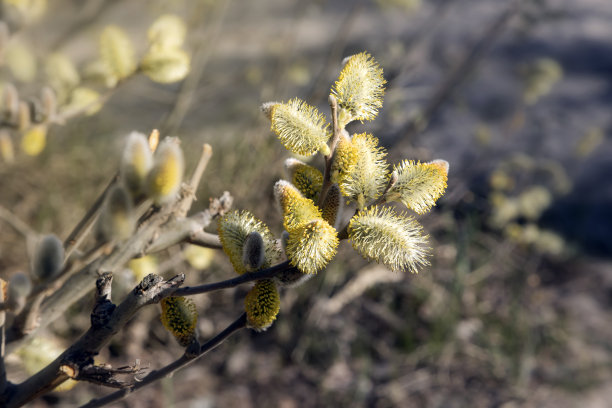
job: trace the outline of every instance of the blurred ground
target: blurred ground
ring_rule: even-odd
[[[200,143],[211,143],[215,153],[199,195],[199,209],[227,189],[235,196],[235,207],[250,209],[280,233],[279,217],[272,203],[271,185],[280,177],[286,153],[274,139],[258,109],[261,102],[301,97],[325,110],[326,98],[343,57],[367,49],[380,63],[390,84],[378,120],[352,128],[372,131],[389,150],[391,160],[445,158],[451,164],[448,190],[435,212],[420,218],[434,242],[432,266],[416,276],[389,275],[384,269],[366,264],[346,244],[330,268],[297,290],[285,291],[278,321],[265,333],[240,333],[195,364],[119,405],[134,407],[244,407],[268,405],[283,407],[347,406],[396,407],[607,407],[612,399],[612,243],[612,184],[608,182],[612,164],[612,4],[607,0],[526,0],[507,22],[498,20],[512,2],[479,0],[425,1],[413,10],[399,5],[402,1],[171,1],[54,2],[41,22],[21,34],[41,54],[58,49],[80,63],[93,57],[100,28],[115,23],[143,42],[147,25],[165,11],[183,15],[190,25],[189,44],[200,79],[191,89],[156,84],[139,77],[119,88],[99,114],[53,128],[48,147],[41,156],[0,165],[0,205],[10,209],[37,231],[65,237],[114,172],[123,139],[131,131],[158,128],[181,136],[188,163],[194,164]],[[158,323],[158,311],[151,308],[129,326],[100,359],[121,366],[139,359],[154,368],[175,358],[182,352]],[[199,298],[201,336],[208,339],[239,314],[246,287]],[[0,264],[3,274],[28,269],[24,240],[4,224],[0,238]],[[68,394],[54,394],[32,405],[74,406],[102,393],[100,389],[81,385]],[[219,255],[208,272],[195,272],[184,262],[169,272],[188,272],[190,283],[218,280],[231,276],[228,262]],[[76,338],[89,317],[77,311],[52,329],[67,339]],[[376,285],[352,285],[362,275],[371,276]],[[177,109],[176,98],[188,98],[187,110]]]

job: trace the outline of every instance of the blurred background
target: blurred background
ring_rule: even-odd
[[[110,23],[125,29],[139,54],[146,48],[146,29],[161,14],[181,15],[188,27],[185,49],[191,54],[191,71],[183,82],[160,85],[139,74],[113,89],[97,114],[77,116],[49,128],[45,149],[34,157],[19,150],[19,135],[12,135],[14,158],[0,162],[0,205],[33,231],[65,238],[116,171],[125,137],[133,130],[180,136],[189,174],[204,142],[212,145],[214,153],[192,211],[207,208],[209,198],[231,191],[235,208],[249,209],[279,234],[283,228],[272,197],[272,184],[283,176],[283,162],[289,155],[275,138],[259,109],[262,102],[300,97],[328,114],[327,96],[344,57],[366,50],[380,63],[388,83],[383,107],[376,121],[348,125],[351,132],[371,131],[389,151],[389,161],[446,159],[451,164],[447,192],[433,212],[419,217],[432,241],[431,265],[416,275],[392,273],[381,266],[364,262],[345,241],[331,266],[299,288],[282,292],[281,311],[274,325],[263,334],[243,330],[197,362],[115,406],[146,407],[507,407],[608,407],[612,398],[612,239],[612,140],[612,3],[608,0],[534,0],[512,1],[470,0],[384,0],[252,1],[226,0],[116,1],[4,1],[2,19],[11,21],[0,81],[13,83],[23,97],[37,94],[46,83],[45,62],[51,54],[62,53],[82,73],[97,56],[100,31]],[[98,358],[117,367],[139,361],[152,369],[176,359],[183,351],[159,322],[159,307],[145,308]],[[226,257],[184,246],[117,270],[115,297],[131,288],[142,273],[187,274],[187,284],[211,282],[235,276]],[[196,297],[201,339],[211,338],[240,314],[247,286]],[[93,295],[74,305],[66,319],[53,323],[35,346],[40,350],[64,349],[88,327]],[[11,224],[0,220],[0,277],[29,269],[27,241]],[[36,401],[32,406],[73,406],[110,391],[80,383],[68,393],[56,392]],[[26,353],[9,357],[11,380],[27,377]]]

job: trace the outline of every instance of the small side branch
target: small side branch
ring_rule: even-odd
[[[332,138],[329,146],[330,154],[325,156],[325,166],[323,183],[320,194],[318,205],[322,205],[332,184],[331,175],[331,170],[335,149],[339,141],[341,130],[338,125],[338,104],[336,99],[333,95],[329,95],[329,101],[332,118]]]
[[[269,268],[256,272],[243,274],[235,278],[213,283],[189,287],[183,287],[176,290],[171,296],[186,296],[205,293],[222,289],[232,288],[244,283],[271,278],[282,272],[295,268],[290,265],[289,261],[284,262]]]
[[[102,205],[108,192],[119,180],[119,173],[116,173],[108,184],[107,186],[94,203],[68,236],[64,242],[64,247],[66,254],[66,260],[72,252],[77,247],[81,237],[85,235],[84,232],[87,231],[89,226],[92,225],[98,212]]]
[[[101,398],[92,400],[88,403],[81,406],[81,408],[89,408],[100,407],[120,400],[126,397],[132,393],[157,381],[169,375],[180,368],[189,364],[199,358],[219,345],[235,332],[246,327],[246,315],[244,312],[237,320],[232,323],[225,329],[216,336],[201,346],[198,352],[194,354],[190,354],[186,353],[178,359],[166,366],[158,370],[154,370],[141,380],[131,387],[120,390]]]

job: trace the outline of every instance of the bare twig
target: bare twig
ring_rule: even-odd
[[[331,177],[331,170],[335,149],[339,140],[341,130],[338,125],[338,104],[336,99],[333,95],[329,95],[329,101],[332,118],[332,138],[329,147],[330,153],[325,156],[325,166],[323,183],[319,197],[318,206],[322,205],[332,184]]]
[[[28,241],[34,239],[38,236],[37,232],[32,229],[32,228],[10,211],[4,207],[0,206],[0,219],[4,220],[8,224],[14,229]]]
[[[200,230],[201,231],[196,231],[186,239],[186,242],[196,245],[208,248],[217,249],[221,249],[222,247],[221,243],[219,239],[218,235],[210,233]]]
[[[119,180],[119,173],[117,172],[112,178],[105,189],[99,196],[91,207],[71,232],[64,242],[64,246],[66,254],[66,260],[75,248],[76,249],[80,240],[81,235],[83,235],[88,226],[92,225],[99,210],[103,204],[107,193]]]
[[[158,370],[154,370],[141,380],[131,387],[120,390],[101,398],[92,400],[86,404],[82,405],[81,408],[89,408],[100,407],[120,400],[126,397],[132,393],[165,377],[182,367],[191,363],[216,347],[234,333],[242,328],[246,327],[246,314],[243,313],[239,318],[216,336],[201,346],[199,350],[193,354],[186,352],[183,356],[166,366]]]
[[[241,284],[258,280],[271,278],[282,272],[295,268],[290,265],[289,261],[284,262],[263,270],[251,273],[246,273],[234,278],[214,283],[189,287],[189,286],[177,289],[173,294],[173,296],[186,296],[205,293],[217,290],[235,287]]]

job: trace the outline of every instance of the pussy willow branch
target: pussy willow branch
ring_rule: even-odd
[[[162,207],[149,218],[128,241],[116,247],[110,254],[101,256],[88,264],[79,271],[70,276],[64,285],[43,301],[37,321],[39,322],[38,326],[32,329],[27,333],[23,333],[16,328],[7,335],[7,340],[11,342],[7,347],[13,350],[21,344],[38,330],[63,315],[68,308],[92,289],[100,273],[117,270],[132,258],[145,255],[150,247],[154,247],[157,240],[163,239],[165,231],[173,226],[172,221],[176,221],[176,212],[182,213],[188,209],[195,198],[191,185],[184,185],[178,199],[174,202]],[[207,166],[199,162],[190,180],[198,182]],[[199,161],[207,163],[212,153],[210,149],[204,148]],[[214,216],[212,212],[210,217],[201,220],[200,230],[206,228]],[[227,193],[224,200],[216,200],[231,205],[231,196]],[[213,200],[220,211],[227,210],[224,206]],[[176,241],[167,241],[168,245],[173,245]]]
[[[88,403],[81,406],[81,408],[88,408],[101,407],[110,403],[118,401],[126,397],[132,393],[161,379],[168,376],[178,369],[191,363],[199,358],[219,345],[235,332],[246,327],[246,315],[244,312],[239,318],[216,336],[201,346],[196,353],[186,353],[178,359],[162,368],[151,372],[145,377],[132,386],[120,390],[98,399],[93,399]]]
[[[341,130],[338,125],[338,104],[336,98],[330,94],[329,98],[332,120],[332,138],[329,146],[330,154],[325,156],[325,166],[323,183],[319,197],[318,206],[322,205],[332,184],[331,177],[331,170],[335,149],[339,140]]]
[[[74,377],[78,378],[79,369],[86,367],[93,365],[93,358],[111,339],[135,315],[138,310],[147,305],[155,303],[172,293],[174,288],[181,285],[184,281],[185,275],[178,275],[165,282],[160,276],[152,274],[143,279],[126,298],[123,302],[116,307],[110,302],[110,295],[112,275],[108,273],[102,275],[97,281],[96,302],[91,317],[91,326],[85,334],[51,363],[36,374],[19,384],[10,386],[9,395],[5,402],[7,408],[14,408],[19,407],[52,390],[69,378],[68,372],[72,372]]]

